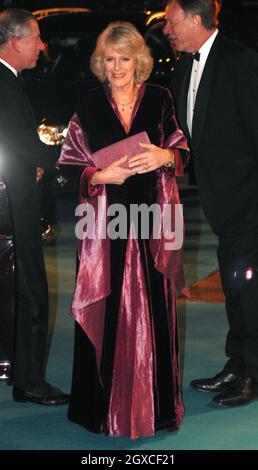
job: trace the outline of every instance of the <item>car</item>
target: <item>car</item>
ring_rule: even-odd
[[[7,190],[4,182],[0,175],[0,296],[1,300],[0,317],[0,380],[9,380],[11,376],[11,366],[13,362],[14,352],[15,312],[15,280],[14,247],[13,232],[11,223],[10,210]]]

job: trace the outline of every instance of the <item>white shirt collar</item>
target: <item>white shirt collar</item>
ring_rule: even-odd
[[[218,33],[218,29],[216,29],[212,35],[209,38],[201,47],[199,50],[200,54],[200,59],[201,63],[205,63],[209,54],[211,48],[216,37]]]
[[[200,61],[194,60],[193,62],[191,75],[189,85],[188,95],[187,102],[187,123],[190,135],[192,131],[192,123],[196,98],[199,86],[204,69],[208,56],[214,41],[219,31],[216,29],[206,42],[203,44],[199,50],[200,56]]]
[[[2,65],[5,65],[8,69],[12,71],[17,78],[18,74],[18,73],[16,69],[15,69],[9,64],[1,58],[0,57],[0,62],[4,64]]]

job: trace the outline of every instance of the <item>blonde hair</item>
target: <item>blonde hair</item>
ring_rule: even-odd
[[[132,56],[134,57],[136,62],[135,81],[136,83],[140,84],[147,80],[152,70],[153,64],[153,59],[151,56],[149,48],[146,44],[144,39],[142,36],[132,24],[128,22],[117,21],[109,24],[101,33],[98,37],[95,49],[90,60],[90,68],[94,75],[103,83],[106,79],[104,60],[104,54],[106,49],[111,48],[115,50],[116,52]]]

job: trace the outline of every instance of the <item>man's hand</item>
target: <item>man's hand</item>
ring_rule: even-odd
[[[37,183],[40,181],[44,174],[44,169],[40,167],[37,167],[36,174],[36,179]]]

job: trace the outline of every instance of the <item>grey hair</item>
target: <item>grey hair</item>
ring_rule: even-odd
[[[0,13],[0,48],[4,45],[13,37],[23,37],[27,36],[30,32],[30,21],[36,21],[36,19],[32,13],[28,11],[23,9],[13,8],[9,8]]]

